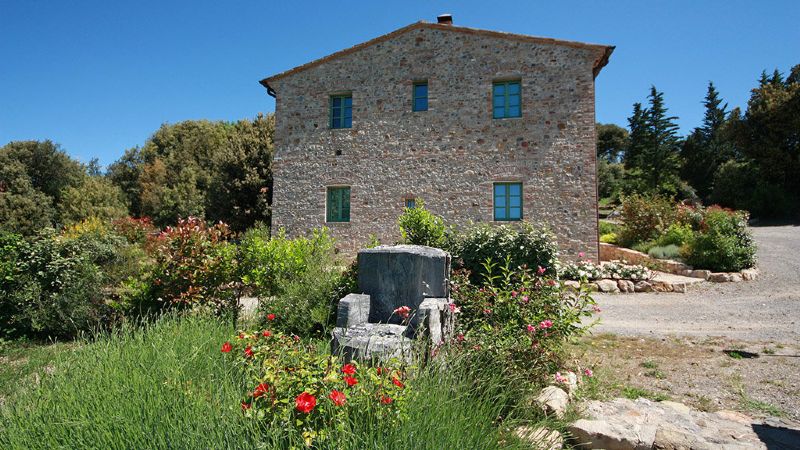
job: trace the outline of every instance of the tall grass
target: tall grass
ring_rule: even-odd
[[[219,350],[220,344],[231,336],[231,328],[213,319],[166,317],[145,328],[124,327],[117,332],[59,355],[53,363],[54,373],[44,377],[38,387],[19,391],[9,396],[0,412],[0,449],[73,448],[123,449],[184,448],[242,449],[303,447],[298,433],[245,418],[240,409],[244,383]],[[356,412],[332,429],[330,439],[318,441],[319,448],[354,449],[370,448],[391,449],[509,448],[515,445],[513,439],[505,443],[501,430],[511,423],[507,417],[502,428],[496,424],[512,402],[500,376],[487,372],[477,372],[458,360],[451,360],[444,366],[430,366],[419,373],[413,385],[413,398],[401,422],[371,421]]]

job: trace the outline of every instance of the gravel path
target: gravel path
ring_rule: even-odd
[[[767,341],[791,344],[800,343],[800,226],[752,227],[758,246],[758,266],[762,274],[757,281],[734,283],[701,283],[686,294],[664,293],[632,294],[597,294],[596,298],[603,311],[600,315],[601,322],[593,331],[633,336],[717,336],[749,341]]]

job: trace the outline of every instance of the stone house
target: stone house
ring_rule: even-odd
[[[522,220],[547,224],[555,233],[563,254],[568,257],[582,251],[595,260],[598,255],[594,79],[606,64],[614,47],[453,26],[450,15],[444,15],[435,23],[419,22],[260,81],[276,101],[276,117],[272,227],[284,227],[289,235],[301,234],[315,227],[327,226],[345,253],[352,254],[374,237],[387,244],[399,240],[397,220],[404,208],[423,198],[426,208],[453,224],[476,222],[507,223]]]

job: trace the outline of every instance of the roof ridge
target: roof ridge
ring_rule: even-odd
[[[270,91],[269,82],[280,79],[295,73],[314,67],[323,63],[390,39],[418,28],[427,28],[481,35],[552,45],[559,45],[577,48],[588,48],[603,50],[603,54],[596,60],[593,69],[594,77],[607,64],[609,56],[615,47],[607,45],[587,43],[506,32],[481,29],[428,22],[421,20],[377,37],[333,53],[263,79],[259,82]]]

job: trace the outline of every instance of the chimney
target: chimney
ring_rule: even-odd
[[[451,14],[442,14],[438,16],[437,17],[437,21],[439,24],[448,25],[452,25],[453,23],[453,18]]]

